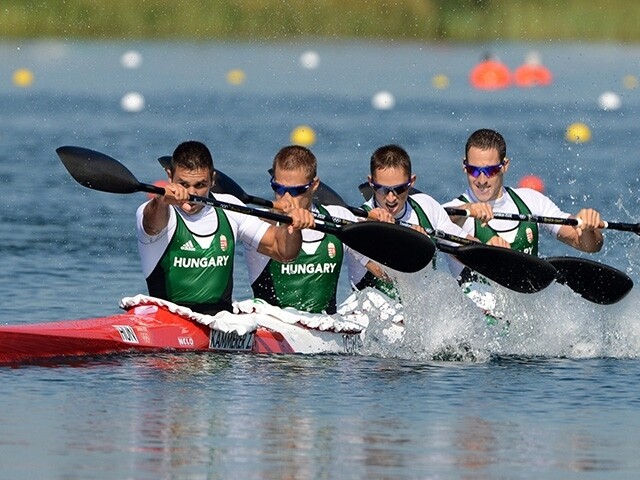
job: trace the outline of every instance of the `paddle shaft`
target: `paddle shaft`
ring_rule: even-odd
[[[428,229],[424,229],[429,236],[445,240],[464,245],[480,244],[470,239],[469,239],[450,234],[440,230]],[[317,212],[312,212],[314,218],[326,222],[330,222],[336,225],[346,225],[353,224],[354,222],[343,218],[327,215]],[[247,203],[263,206],[272,209],[274,205],[272,201],[246,194],[243,199]],[[343,207],[351,211],[355,215],[363,217],[367,217],[367,211],[359,208],[342,205]],[[396,224],[411,228],[413,225],[407,222],[396,221]]]
[[[494,218],[499,219],[538,223],[555,224],[563,225],[578,226],[582,223],[579,219],[571,218],[548,217],[530,214],[522,214],[498,212],[493,212]],[[640,224],[602,221],[598,228],[633,232],[640,235]],[[466,217],[470,216],[468,210],[448,207],[445,209],[449,215],[461,216]]]
[[[261,218],[275,221],[280,223],[289,224],[293,222],[292,218],[288,216],[269,211],[251,208],[246,206],[221,201],[211,197],[205,197],[193,195],[189,195],[189,201],[207,205],[238,213],[254,216]],[[328,224],[316,224],[314,228],[319,231],[335,235],[340,237],[340,228],[334,225]],[[160,195],[165,195],[165,189],[154,185],[139,183],[139,190],[150,193]]]
[[[398,230],[390,227],[397,227],[394,225],[375,222],[353,222],[317,212],[311,212],[316,219],[323,222],[327,228],[321,231],[327,231],[332,227],[338,229],[341,235],[337,235],[344,244],[372,259],[398,270],[410,272],[416,271],[426,265],[431,259],[435,251],[435,246],[430,239],[416,231]],[[274,202],[246,193],[242,187],[220,170],[215,171],[215,183],[211,190],[214,193],[225,193],[233,195],[244,203],[249,203],[268,208],[274,208]],[[169,170],[171,165],[171,157],[164,156],[157,159],[165,170]],[[405,247],[399,252],[386,248],[387,244],[399,242]],[[331,199],[340,199],[336,192],[331,191]],[[323,190],[325,196],[328,191],[327,186]],[[370,242],[372,237],[376,238],[376,242]],[[330,205],[336,204],[331,200]]]
[[[467,238],[460,237],[455,235],[449,234],[441,230],[437,230],[424,228],[424,231],[430,236],[441,239],[464,245],[480,244],[480,243]],[[346,208],[354,214],[354,215],[362,217],[368,217],[368,212],[364,209],[355,207],[351,207],[347,205],[341,205]],[[395,223],[410,228],[414,226],[413,224],[396,220]],[[343,220],[345,222],[349,221]]]
[[[216,182],[211,191],[215,193],[229,193],[235,196],[245,203],[249,203],[255,205],[267,208],[274,208],[274,204],[272,201],[251,195],[244,191],[240,185],[236,183],[233,179],[220,170],[216,170]],[[318,212],[311,212],[315,219],[325,222],[329,222],[338,225],[347,225],[353,223],[348,220],[323,214]],[[170,168],[171,156],[164,156],[157,159],[165,170]],[[367,217],[366,211],[359,209],[354,209],[359,211],[360,216]],[[332,192],[337,199],[338,195]],[[269,173],[272,173],[270,169]]]

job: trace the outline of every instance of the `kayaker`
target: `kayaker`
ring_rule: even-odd
[[[179,145],[173,153],[164,196],[156,196],[137,209],[137,231],[139,252],[150,295],[171,301],[202,313],[214,314],[222,310],[231,310],[234,254],[237,241],[252,246],[262,253],[283,262],[296,259],[302,243],[301,229],[314,227],[314,218],[307,209],[294,208],[286,213],[294,220],[290,225],[274,226],[255,217],[189,202],[189,195],[208,196],[215,180],[215,173],[211,152],[202,142],[188,141]],[[243,204],[235,196],[224,194],[212,194],[217,199],[228,203]]]
[[[412,224],[417,228],[439,230],[456,236],[473,238],[452,222],[442,206],[430,196],[424,193],[409,194],[418,177],[412,173],[411,159],[407,151],[398,145],[390,144],[378,148],[373,154],[370,161],[370,173],[367,181],[374,195],[361,206],[369,212],[369,218],[390,222],[398,221]],[[368,286],[375,287],[393,297],[397,296],[393,283],[384,268],[374,262],[370,262],[365,268],[354,265],[350,270],[352,283],[360,290]]]
[[[369,260],[343,244],[337,237],[314,230],[306,229],[302,231],[303,242],[301,250],[296,259],[288,263],[268,258],[249,244],[246,248],[246,256],[250,281],[254,296],[278,307],[293,307],[299,310],[315,313],[325,312],[331,314],[336,312],[336,297],[343,258],[348,256],[359,265],[365,263]],[[317,159],[311,151],[303,146],[292,145],[281,148],[273,159],[271,185],[275,198],[274,206],[286,213],[295,208],[303,208],[309,211],[356,221],[356,217],[347,208],[331,205],[322,205],[313,201],[314,195],[320,183],[317,173]]]
[[[468,186],[466,192],[443,206],[466,209],[471,217],[452,217],[453,221],[462,227],[466,233],[484,241],[497,235],[509,243],[512,249],[534,255],[538,255],[539,232],[540,227],[564,243],[584,252],[599,252],[603,245],[603,236],[601,230],[597,228],[601,221],[600,212],[590,208],[583,208],[575,216],[562,211],[553,201],[543,194],[530,188],[510,188],[504,186],[504,177],[510,167],[510,160],[506,155],[506,142],[501,134],[491,129],[480,129],[471,134],[467,141],[462,166],[467,178]],[[564,225],[541,224],[539,228],[537,223],[493,219],[493,210],[497,212],[532,214],[542,216],[580,219],[583,224],[579,227]]]

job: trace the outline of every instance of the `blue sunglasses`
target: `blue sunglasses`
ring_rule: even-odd
[[[498,163],[500,164],[481,167],[467,164],[465,162],[464,166],[465,172],[475,178],[479,177],[481,173],[485,175],[488,178],[492,177],[499,173],[504,165],[504,161]]]
[[[279,195],[284,196],[287,192],[291,197],[295,197],[303,194],[307,192],[312,185],[316,179],[312,179],[309,183],[303,185],[293,186],[286,186],[279,183],[275,181],[273,176],[270,181],[271,187],[274,192]]]

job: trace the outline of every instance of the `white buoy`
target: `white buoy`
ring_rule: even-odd
[[[612,91],[608,91],[601,94],[598,99],[598,104],[601,109],[607,111],[613,111],[618,110],[621,106],[621,97]]]
[[[299,61],[302,67],[306,69],[315,69],[319,67],[320,61],[320,57],[318,53],[314,51],[310,50],[301,54]]]
[[[131,50],[124,53],[121,57],[121,63],[124,68],[131,69],[136,69],[141,65],[142,61],[142,55],[138,52],[134,50]]]
[[[372,100],[372,104],[375,109],[384,110],[389,110],[394,108],[395,104],[395,98],[391,92],[385,91],[380,91],[373,96]]]
[[[124,111],[131,112],[138,112],[142,111],[145,107],[145,100],[143,96],[139,93],[135,92],[129,92],[123,96],[120,103],[121,107]]]

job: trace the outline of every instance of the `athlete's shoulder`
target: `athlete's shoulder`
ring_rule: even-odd
[[[244,206],[245,204],[239,199],[233,195],[224,193],[212,193],[213,198],[218,201],[233,204],[240,205]]]
[[[541,201],[552,201],[546,195],[536,190],[530,188],[522,187],[516,188],[511,188],[507,189],[510,190],[514,193],[524,201],[527,202],[528,200],[540,202]]]
[[[436,206],[441,207],[440,203],[431,196],[425,193],[419,193],[408,196],[414,201],[421,206],[427,206],[431,207]]]

